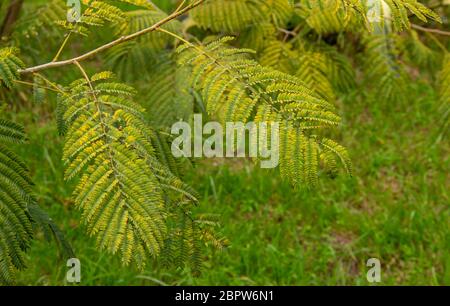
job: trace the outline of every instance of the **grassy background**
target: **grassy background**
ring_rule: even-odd
[[[344,118],[341,143],[347,146],[354,161],[355,177],[351,179],[342,177],[335,180],[323,178],[317,191],[294,190],[280,178],[279,173],[253,167],[251,162],[242,159],[202,161],[186,178],[203,196],[199,211],[220,214],[222,226],[221,231],[230,241],[230,247],[221,252],[205,253],[205,270],[199,278],[193,277],[189,270],[166,270],[154,265],[142,272],[121,266],[118,258],[97,251],[93,240],[85,234],[83,226],[79,224],[79,214],[70,199],[73,186],[62,181],[61,140],[57,135],[50,105],[28,105],[34,111],[21,113],[14,119],[26,126],[31,138],[27,146],[17,149],[28,162],[33,174],[40,203],[66,233],[82,263],[82,285],[367,285],[365,261],[374,256],[382,261],[382,285],[450,285],[449,185],[448,142],[439,138],[439,114],[436,93],[428,86],[418,81],[410,86],[411,99],[407,105],[385,105],[381,102],[368,99],[364,93],[355,93],[340,101],[338,107]],[[20,273],[18,283],[25,285],[64,285],[67,268],[54,243],[48,243],[39,234],[28,255],[28,269]]]

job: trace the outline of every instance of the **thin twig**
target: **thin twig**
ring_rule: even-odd
[[[183,0],[180,4],[175,11],[176,12],[180,11],[181,9],[184,5],[186,1],[187,0]]]
[[[62,44],[57,53],[52,61],[52,62],[56,62],[59,58],[68,42],[73,32],[71,30],[66,36]]]
[[[421,31],[426,32],[437,34],[439,35],[450,36],[450,32],[442,30],[432,28],[428,28],[412,23],[410,23],[411,28],[413,28]],[[392,22],[394,19],[390,17],[386,16],[384,17]]]
[[[213,59],[203,50],[182,37],[174,33],[161,28],[160,28],[156,30],[166,34],[167,34],[179,40],[193,48],[197,50],[199,53],[204,55],[208,57],[209,58]],[[215,62],[217,62],[216,60]]]
[[[34,73],[34,75],[40,78],[48,84],[56,90],[54,91],[56,91],[65,96],[67,96],[67,93],[62,90],[58,85],[53,82],[49,80],[41,74],[39,73]]]
[[[281,28],[278,29],[278,30],[283,33],[289,36],[296,36],[297,34],[296,32],[288,30]]]
[[[431,33],[437,34],[439,35],[450,36],[450,32],[437,29],[432,29],[420,26],[421,25],[412,24],[411,22],[411,27],[418,30]]]
[[[29,86],[34,86],[32,87],[36,86],[36,84],[34,83],[23,81],[18,80],[14,80],[15,83]],[[58,91],[52,88],[44,86],[38,85],[37,86],[40,88],[56,92],[58,92]]]
[[[91,91],[92,94],[96,103],[98,103],[98,101],[97,97],[95,93],[95,90],[89,77],[84,69],[78,61],[76,61],[75,60],[74,65],[78,67],[78,68],[81,72],[83,76],[87,82]],[[100,108],[99,111],[100,113]]]

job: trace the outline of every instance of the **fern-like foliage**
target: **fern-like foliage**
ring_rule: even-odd
[[[355,88],[356,84],[356,77],[353,65],[349,58],[344,54],[337,50],[337,48],[326,45],[322,45],[317,48],[316,52],[320,52],[324,55],[326,60],[328,64],[328,77],[333,86],[335,91],[343,93],[346,93]]]
[[[44,236],[47,241],[51,241],[53,239],[56,243],[62,254],[63,258],[67,259],[77,257],[70,243],[66,238],[63,232],[52,219],[49,215],[36,204],[32,204],[27,208],[33,221],[34,230],[41,230]]]
[[[29,248],[33,234],[32,219],[29,212],[29,206],[35,203],[35,201],[31,187],[32,183],[25,165],[8,147],[6,143],[18,143],[23,142],[25,136],[23,128],[9,121],[0,119],[0,283],[5,284],[10,284],[14,282],[16,271],[25,268],[24,252]]]
[[[0,119],[0,284],[6,285],[15,284],[15,275],[17,271],[25,268],[25,259],[24,255],[30,246],[34,231],[38,229],[42,230],[47,240],[54,239],[58,244],[65,258],[71,258],[75,257],[73,250],[61,231],[53,221],[37,204],[32,188],[33,184],[26,166],[20,158],[8,148],[12,144],[20,144],[24,142],[25,138],[24,128],[8,120]]]
[[[119,8],[112,4],[108,3],[108,1],[92,0],[83,0],[82,2],[85,6],[81,15],[82,16],[73,16],[76,17],[80,17],[74,22],[68,22],[67,19],[55,21],[55,23],[61,26],[72,33],[76,33],[85,36],[89,35],[89,27],[95,27],[104,26],[107,22],[116,23],[124,21],[125,17],[124,12]]]
[[[32,12],[27,12],[26,17],[21,18],[15,33],[16,38],[24,37],[28,38],[33,37],[44,37],[61,36],[63,30],[85,36],[90,33],[90,29],[103,26],[109,23],[118,24],[124,22],[126,18],[125,13],[117,6],[121,2],[131,4],[143,9],[154,9],[152,5],[146,0],[117,0],[113,1],[95,0],[85,0],[81,1],[82,7],[81,15],[77,16],[72,12],[73,18],[80,17],[75,22],[68,22],[67,18],[68,12],[68,7],[66,1],[56,0],[50,0]]]
[[[335,100],[335,94],[331,83],[329,77],[330,76],[329,71],[330,66],[329,65],[327,59],[323,53],[317,52],[306,52],[301,54],[299,61],[301,64],[296,74],[300,78],[307,84],[309,88],[313,88],[318,95],[324,99],[331,101]]]
[[[319,0],[315,1],[305,0],[301,0],[296,6],[296,13],[305,20],[308,26],[320,34],[336,33],[354,29],[359,26],[363,26],[365,11],[363,4],[359,1],[348,1],[326,0]]]
[[[202,266],[204,260],[202,252],[204,248],[202,244],[205,242],[209,246],[215,249],[222,250],[228,243],[227,239],[217,237],[214,230],[220,226],[216,215],[203,214],[198,216],[194,219],[192,215],[187,213],[182,209],[177,209],[173,211],[172,215],[177,221],[167,237],[161,256],[161,261],[163,265],[170,267],[183,267],[185,263],[189,263],[195,276],[200,274]],[[200,237],[203,239],[193,239],[193,237]]]
[[[314,90],[321,97],[329,101],[335,100],[335,90],[347,91],[348,89],[353,87],[354,81],[353,69],[349,63],[342,54],[338,53],[333,47],[311,48],[303,45],[294,47],[291,43],[274,40],[266,44],[267,45],[261,53],[259,61],[262,66],[272,67],[286,73],[298,76],[309,88]]]
[[[426,42],[424,42],[416,31],[411,30],[408,37],[402,37],[401,46],[406,52],[406,57],[410,64],[417,66],[430,69],[434,68],[437,64],[438,60],[438,53],[428,46]]]
[[[192,17],[200,27],[218,32],[225,31],[231,33],[243,30],[250,25],[260,21],[263,17],[261,9],[261,0],[208,0],[201,6],[192,12]]]
[[[14,34],[16,39],[24,37],[28,39],[39,36],[46,37],[54,36],[61,33],[61,28],[54,25],[56,23],[67,15],[67,7],[65,1],[55,0],[49,0],[32,12],[28,12],[20,19]]]
[[[292,2],[288,0],[207,0],[205,4],[201,6],[192,12],[192,17],[199,26],[206,29],[210,29],[215,32],[220,32],[233,33],[245,30],[247,28],[265,21],[269,21],[278,26],[283,26],[289,20],[293,13],[292,6]]]
[[[152,149],[149,140],[149,133],[142,121],[142,108],[129,100],[134,93],[132,89],[121,84],[97,83],[105,75],[96,75],[91,78],[94,85],[90,88],[87,80],[81,80],[72,84],[70,88],[71,97],[77,98],[77,102],[69,106],[64,116],[69,125],[64,152],[64,160],[67,166],[66,178],[70,179],[80,173],[84,173],[75,192],[76,203],[83,211],[83,218],[87,224],[89,234],[96,234],[99,246],[113,253],[121,252],[123,261],[126,265],[134,260],[139,266],[143,266],[147,257],[160,254],[166,232],[164,205],[157,179],[148,167],[146,159],[152,155]]]
[[[298,49],[298,55],[297,59],[299,63],[296,70],[293,74],[297,76],[320,96],[325,99],[331,101],[335,100],[338,92],[347,92],[355,87],[355,76],[353,68],[351,64],[345,56],[337,51],[336,48],[326,45],[318,45],[320,46],[311,47],[304,46]]]
[[[178,67],[175,56],[164,54],[158,57],[158,60],[153,67],[151,75],[153,76],[148,82],[148,91],[144,92],[143,99],[145,107],[152,110],[148,115],[149,119],[153,126],[161,128],[168,128],[174,123],[181,120],[188,121],[194,110],[194,104],[193,97],[190,90],[189,84],[185,81],[189,76],[189,70],[187,69]]]
[[[296,11],[298,15],[305,19],[309,26],[317,32],[321,34],[335,33],[350,30],[357,31],[368,27],[369,20],[367,16],[370,8],[377,10],[374,13],[377,20],[376,22],[392,24],[394,30],[399,31],[410,28],[409,13],[414,15],[424,22],[431,20],[441,22],[440,16],[416,0],[375,0],[371,1],[349,0],[300,0],[296,5]]]
[[[364,55],[364,59],[366,75],[367,80],[376,88],[374,95],[379,101],[383,101],[399,103],[406,101],[407,97],[406,89],[408,81],[408,77],[403,67],[399,62],[399,53],[394,38],[393,34],[374,34],[365,36],[365,43],[366,49]]]
[[[321,157],[328,157],[320,152],[331,152],[343,163],[347,171],[351,173],[351,167],[348,155],[344,148],[336,143],[313,133],[314,131],[337,126],[340,122],[340,118],[335,114],[333,105],[316,94],[311,90],[298,78],[260,65],[249,57],[251,50],[232,48],[225,45],[233,38],[225,37],[204,46],[195,46],[191,44],[185,44],[179,48],[180,58],[180,64],[192,67],[191,80],[193,87],[200,91],[207,107],[207,112],[225,122],[248,122],[252,117],[257,122],[280,122],[280,166],[282,175],[288,179],[295,185],[305,184],[310,185],[316,185]]]
[[[292,44],[284,42],[277,40],[272,40],[267,43],[265,47],[261,53],[259,61],[262,66],[272,67],[286,73],[294,74],[298,67],[298,60],[299,54],[295,50],[294,52]]]
[[[147,9],[152,10],[156,9],[155,8],[151,3],[151,1],[147,0],[117,0],[124,3],[131,4],[138,7]]]
[[[441,108],[443,116],[442,117],[443,126],[442,130],[444,134],[448,132],[449,125],[450,119],[450,55],[447,53],[443,61],[443,68],[439,75],[439,81]]]
[[[0,49],[0,86],[3,84],[9,88],[13,87],[13,82],[21,77],[20,76],[18,70],[24,68],[24,63],[17,57],[18,49],[10,47],[6,48]]]
[[[289,0],[265,0],[262,4],[263,12],[264,16],[269,16],[270,20],[274,25],[278,27],[282,27],[286,25],[290,20],[294,14],[293,7],[293,1]]]
[[[160,255],[165,246],[167,237],[173,234],[174,211],[179,211],[179,207],[183,208],[186,214],[190,213],[189,206],[197,201],[191,190],[169,171],[167,167],[158,160],[158,149],[154,145],[155,134],[144,121],[144,111],[141,106],[133,102],[134,89],[126,85],[109,81],[112,76],[108,71],[94,75],[90,80],[83,79],[76,81],[69,86],[67,96],[61,98],[61,102],[65,107],[64,120],[68,128],[63,156],[66,166],[65,177],[69,179],[82,175],[74,194],[75,203],[83,212],[82,217],[89,233],[96,236],[99,247],[113,253],[120,253],[124,264],[135,263],[138,267],[143,268],[148,258]],[[192,232],[182,234],[193,240]],[[173,192],[175,196],[166,196]],[[174,204],[168,200],[175,199]]]
[[[271,48],[271,44],[277,40],[277,35],[279,31],[277,27],[273,23],[269,21],[264,21],[249,27],[240,33],[238,40],[240,46],[250,48],[258,52],[262,52],[265,48]],[[270,49],[265,52],[267,53],[271,53]],[[279,46],[273,45],[272,47],[278,48]],[[278,50],[278,52],[283,50]]]
[[[411,13],[420,19],[421,21],[426,22],[429,20],[433,20],[441,23],[441,17],[423,4],[416,0],[383,0],[390,7],[391,18],[394,28],[395,29],[400,31],[406,29],[410,27],[410,23],[408,14]]]

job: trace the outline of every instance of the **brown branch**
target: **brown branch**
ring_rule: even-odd
[[[425,32],[437,34],[439,35],[450,36],[450,32],[442,30],[431,28],[427,28],[410,22],[411,29],[412,28],[417,29],[417,30]],[[386,16],[385,18],[391,21],[393,21],[393,18],[389,17]]]
[[[11,0],[11,2],[8,8],[6,16],[0,28],[0,38],[4,36],[8,36],[11,34],[13,27],[14,24],[17,20],[19,16],[20,11],[22,7],[24,0]]]
[[[421,25],[412,24],[411,22],[411,27],[418,30],[431,33],[437,34],[439,35],[450,36],[450,32],[437,29],[432,29],[420,26]]]
[[[69,65],[75,64],[85,60],[92,57],[97,54],[113,47],[136,38],[145,34],[155,31],[163,25],[176,18],[182,15],[203,3],[206,0],[199,0],[180,10],[175,12],[153,25],[147,28],[132,34],[125,36],[123,36],[111,42],[89,52],[77,57],[67,60],[52,62],[29,68],[18,71],[22,74],[33,73],[47,69]]]

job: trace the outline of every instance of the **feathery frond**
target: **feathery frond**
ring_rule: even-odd
[[[0,119],[0,284],[12,284],[15,279],[15,275],[16,271],[25,268],[24,252],[29,248],[31,240],[33,236],[32,219],[28,210],[30,205],[34,203],[35,201],[31,187],[32,183],[25,165],[8,147],[6,143],[16,143],[24,141],[24,133],[23,128],[9,121]]]
[[[54,23],[62,27],[72,33],[76,33],[85,36],[89,35],[89,27],[95,27],[104,26],[107,22],[116,23],[121,22],[125,20],[125,15],[123,11],[119,8],[112,4],[108,3],[108,1],[92,0],[83,0],[84,7],[81,16],[74,16],[79,18],[73,22],[69,22],[67,19],[54,21],[56,22]]]
[[[364,25],[365,10],[360,2],[361,1],[348,0],[344,1],[334,0],[319,0],[315,1],[305,0],[301,0],[296,6],[296,12],[301,18],[305,19],[308,26],[320,34],[325,34],[342,32],[360,27]]]
[[[318,52],[306,51],[307,52],[302,52],[299,59],[300,65],[296,73],[296,77],[297,76],[306,83],[308,87],[312,89],[322,98],[329,101],[335,101],[335,95],[333,86],[330,80],[331,78],[330,70],[331,66],[329,64],[328,58],[322,53]]]
[[[201,28],[210,29],[215,32],[220,32],[224,31],[230,33],[241,31],[249,26],[262,20],[264,16],[263,13],[262,0],[207,0],[205,3],[192,12],[192,17]]]
[[[192,12],[192,17],[197,24],[202,28],[206,29],[210,29],[215,32],[235,33],[241,31],[261,23],[269,22],[278,27],[283,27],[289,21],[293,14],[293,6],[292,1],[288,0],[207,0],[205,4],[201,6]]]
[[[319,0],[315,1],[305,0],[301,0],[297,5],[297,14],[306,20],[309,26],[319,33],[324,34],[341,32],[349,30],[353,30],[357,31],[368,26],[368,22],[374,22],[367,17],[373,18],[377,22],[382,24],[387,23],[392,24],[395,31],[400,31],[410,28],[409,13],[414,15],[424,22],[430,20],[441,22],[440,16],[416,0],[374,0],[370,1],[350,0]],[[368,16],[369,12],[375,16]]]
[[[294,13],[293,6],[293,0],[264,0],[262,4],[263,10],[264,10],[263,14],[270,17],[270,21],[277,27],[284,27],[286,24],[292,17]]]
[[[69,127],[67,132],[63,158],[67,167],[65,175],[68,180],[79,174],[83,174],[74,194],[76,205],[83,210],[83,219],[90,234],[96,235],[99,247],[113,253],[121,252],[124,265],[134,261],[142,268],[145,264],[146,258],[159,255],[166,232],[164,204],[156,178],[147,164],[147,159],[154,153],[149,138],[150,133],[143,122],[142,115],[143,109],[130,100],[135,91],[126,85],[102,81],[96,82],[90,88],[90,82],[83,79],[70,84],[70,98],[77,100],[66,109],[64,119]],[[92,80],[99,79],[94,76]]]
[[[298,62],[302,62],[298,60],[299,54],[292,49],[292,45],[278,40],[273,40],[266,43],[266,46],[261,53],[259,61],[261,65],[274,68],[286,73],[294,74],[298,67]]]
[[[238,39],[239,44],[243,47],[250,48],[259,52],[268,47],[268,45],[277,39],[278,30],[276,26],[272,23],[268,21],[264,21],[249,27],[242,31]]]
[[[282,174],[294,184],[302,182],[312,185],[316,184],[318,172],[318,160],[320,144],[318,136],[311,134],[312,131],[337,126],[340,122],[340,118],[335,114],[333,105],[317,95],[298,78],[260,65],[249,57],[251,50],[232,48],[225,45],[233,38],[225,37],[204,46],[195,46],[191,44],[185,44],[178,49],[180,56],[179,60],[180,64],[190,66],[192,70],[191,82],[194,88],[200,91],[207,106],[208,113],[217,117],[223,122],[247,122],[254,116],[257,122],[280,122],[280,132],[281,136],[280,153],[281,159],[280,166]],[[303,167],[292,166],[293,162],[301,163]]]
[[[421,39],[416,31],[411,30],[409,36],[403,38],[402,43],[402,47],[406,52],[407,58],[411,63],[420,66],[418,67],[431,68],[436,65],[437,59],[437,53],[424,42]]]
[[[63,258],[68,259],[76,257],[75,253],[71,245],[61,230],[45,211],[42,210],[39,206],[35,204],[31,204],[28,208],[31,217],[33,221],[33,226],[37,229],[41,229],[47,241],[54,239],[58,246],[61,251]]]
[[[4,85],[9,88],[13,88],[13,82],[20,78],[19,70],[25,67],[24,63],[17,57],[19,50],[13,47],[9,47],[0,49],[0,86]]]
[[[398,57],[398,50],[393,39],[393,34],[374,34],[365,36],[365,48],[364,58],[366,77],[369,82],[376,87],[374,95],[378,100],[399,103],[406,101],[407,97],[406,90],[408,79],[403,67],[399,62]]]
[[[177,177],[171,174],[167,167],[158,160],[157,150],[154,146],[154,132],[148,128],[144,120],[144,109],[132,101],[135,90],[124,84],[112,82],[107,79],[111,74],[103,73],[92,76],[90,80],[81,79],[72,83],[69,88],[69,95],[63,99],[62,103],[67,105],[63,119],[68,127],[63,157],[66,165],[66,179],[82,176],[74,193],[75,203],[83,212],[82,217],[89,233],[96,236],[99,247],[113,253],[120,253],[124,264],[134,263],[142,269],[149,257],[157,258],[164,247],[166,238],[170,231],[171,217],[168,206],[166,192],[174,192],[186,202],[195,202],[196,198]]]
[[[438,22],[442,22],[440,16],[427,7],[423,4],[416,0],[383,0],[389,7],[391,11],[391,20],[393,24],[395,30],[401,31],[410,27],[410,23],[408,13],[411,13],[417,17],[424,22],[431,20]]]
[[[193,97],[190,92],[190,88],[185,80],[189,77],[189,73],[188,69],[177,67],[175,56],[165,54],[157,58],[158,62],[154,66],[152,70],[152,77],[148,82],[148,88],[143,99],[145,107],[152,110],[149,114],[149,118],[153,126],[163,128],[168,128],[174,123],[181,120],[187,121],[192,114],[194,109],[193,101]]]
[[[298,50],[298,61],[297,70],[293,73],[297,76],[320,96],[325,99],[331,101],[336,100],[336,92],[347,92],[355,86],[355,73],[351,64],[345,56],[337,51],[335,47],[324,45],[320,45],[314,48],[308,47],[303,47]]]
[[[20,19],[15,32],[16,38],[21,38],[22,36],[26,38],[41,36],[47,37],[62,33],[60,27],[55,27],[55,23],[63,18],[67,15],[67,7],[65,1],[55,0],[50,0],[38,7],[35,11],[25,15]]]

